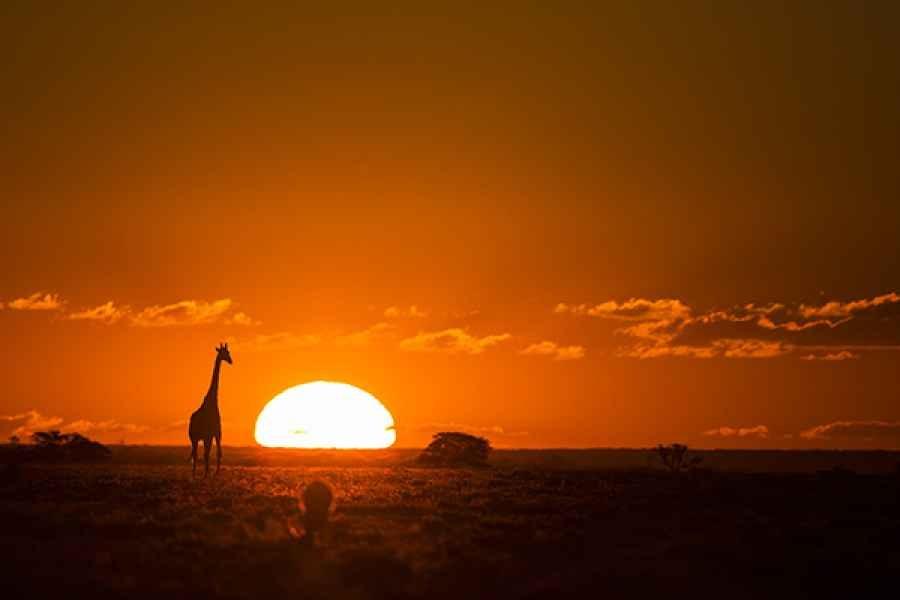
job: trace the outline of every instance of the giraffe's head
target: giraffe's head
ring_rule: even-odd
[[[232,364],[232,359],[228,347],[227,343],[224,343],[219,346],[216,349],[219,360]]]

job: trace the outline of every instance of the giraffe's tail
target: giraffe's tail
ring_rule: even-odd
[[[191,455],[190,453],[189,461],[193,463],[196,459],[197,446],[196,445],[192,445]]]

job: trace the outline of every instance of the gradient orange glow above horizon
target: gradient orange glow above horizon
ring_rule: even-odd
[[[108,441],[186,443],[186,420],[206,392],[217,342],[230,340],[235,365],[223,367],[220,392],[225,444],[252,444],[255,418],[281,389],[316,380],[348,382],[374,394],[395,417],[398,446],[423,445],[436,430],[461,429],[488,436],[497,446],[637,446],[676,441],[719,447],[900,447],[900,177],[894,164],[900,152],[900,49],[892,28],[898,8],[882,5],[727,6],[704,2],[675,7],[646,3],[613,7],[426,10],[413,4],[388,8],[358,3],[336,8],[230,6],[206,14],[199,7],[71,9],[6,8],[2,22],[4,117],[0,187],[0,435],[62,426]]]

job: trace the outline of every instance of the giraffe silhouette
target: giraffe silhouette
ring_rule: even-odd
[[[218,405],[218,390],[220,370],[222,361],[232,364],[232,359],[226,342],[216,348],[216,357],[209,389],[200,407],[191,415],[188,432],[192,447],[191,453],[192,471],[192,476],[196,476],[197,449],[198,443],[202,440],[204,444],[204,460],[205,464],[204,477],[208,476],[209,468],[209,457],[212,440],[215,439],[217,452],[216,474],[218,474],[221,463],[222,452],[221,447],[221,418]]]

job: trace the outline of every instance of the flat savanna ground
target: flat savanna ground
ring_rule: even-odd
[[[477,470],[427,469],[376,454],[363,466],[236,466],[227,462],[218,478],[192,480],[187,464],[165,464],[163,450],[146,450],[149,464],[130,464],[141,452],[120,448],[109,463],[98,465],[25,465],[0,471],[0,566],[3,590],[32,597],[197,598],[207,596],[243,598],[433,598],[624,597],[655,592],[679,595],[689,590],[701,596],[754,597],[868,596],[881,586],[895,590],[900,566],[900,476],[886,468],[898,455],[848,455],[844,464],[879,466],[868,470],[816,469],[787,473],[712,468],[678,476],[645,466],[561,468],[559,461],[497,455],[496,467]],[[303,531],[298,497],[305,484],[319,478],[331,484],[336,494],[330,525],[315,547],[298,541]],[[275,454],[271,462],[287,463],[289,454]],[[327,454],[307,454],[318,462]]]

